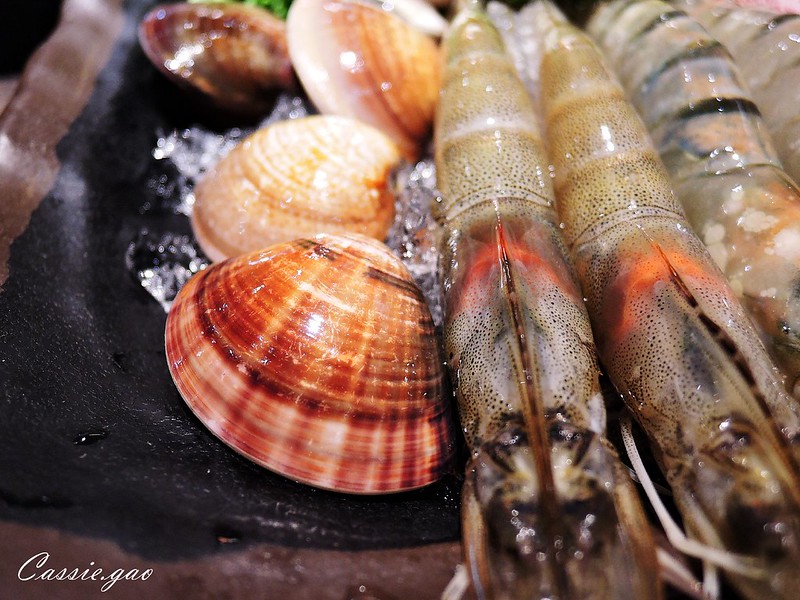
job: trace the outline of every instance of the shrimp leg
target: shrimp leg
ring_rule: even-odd
[[[589,38],[570,24],[549,3],[540,25],[543,44],[541,91],[548,146],[554,163],[557,204],[596,335],[601,362],[650,440],[671,487],[689,535],[709,546],[755,558],[769,578],[752,579],[749,568],[727,573],[747,597],[793,598],[800,583],[800,483],[797,466],[766,407],[788,399],[775,374],[775,369],[737,299],[700,240],[694,235],[673,195],[666,172],[647,137],[644,126]]]
[[[445,344],[466,439],[472,453],[463,494],[463,523],[466,560],[474,588],[480,597],[517,598],[659,598],[661,593],[654,571],[656,558],[649,528],[629,479],[604,435],[605,417],[589,320],[560,233],[546,161],[531,102],[506,53],[499,35],[480,8],[474,5],[460,10],[444,39],[446,69],[435,128],[437,182],[444,198],[434,213],[442,227],[442,275],[445,294]]]

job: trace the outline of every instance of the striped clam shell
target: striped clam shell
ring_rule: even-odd
[[[360,233],[383,240],[388,233],[394,214],[394,197],[389,176],[401,160],[393,142],[374,128],[346,117],[328,116],[312,116],[301,119],[277,122],[252,134],[209,171],[195,190],[196,201],[192,219],[194,233],[205,253],[215,261],[257,250],[276,243],[319,233]]]
[[[265,250],[219,263],[193,277],[178,295],[166,323],[166,348],[169,367],[176,385],[189,407],[216,436],[247,458],[285,476],[317,487],[351,493],[374,494],[418,488],[436,480],[448,466],[453,450],[453,433],[443,392],[443,363],[428,308],[406,269],[383,244],[365,236],[320,235],[273,246]]]
[[[140,45],[152,63],[173,81],[183,86],[199,90],[219,106],[234,111],[250,114],[263,114],[274,104],[274,89],[294,86],[295,79],[287,49],[285,23],[264,9],[247,5],[211,3],[207,4],[180,3],[155,7],[145,16],[139,27]]]
[[[395,140],[404,156],[411,161],[417,158],[421,141],[428,135],[438,97],[441,69],[438,49],[433,40],[408,24],[398,16],[370,5],[351,0],[295,0],[290,9],[287,21],[287,38],[290,56],[298,77],[309,96],[321,112],[350,116],[375,126]]]

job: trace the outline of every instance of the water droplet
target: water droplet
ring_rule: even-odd
[[[73,445],[81,445],[81,446],[94,444],[108,437],[109,433],[103,429],[96,429],[77,434],[73,440]]]
[[[351,588],[345,597],[351,600],[378,600],[382,598],[392,597],[383,592],[372,589],[368,591],[368,585],[361,584],[356,587]]]

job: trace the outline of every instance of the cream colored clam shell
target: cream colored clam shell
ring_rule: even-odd
[[[279,122],[256,132],[247,138],[207,173],[196,189],[196,202],[192,219],[193,230],[204,252],[213,260],[219,260],[263,248],[272,244],[319,233],[359,233],[382,240],[386,236],[394,215],[394,197],[390,183],[390,174],[400,160],[398,150],[392,141],[372,127],[345,117],[331,116],[314,116],[301,119]]]

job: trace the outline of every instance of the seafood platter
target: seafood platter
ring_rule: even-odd
[[[367,0],[182,2],[65,0],[57,30],[30,60],[0,124],[0,175],[6,199],[0,213],[0,445],[0,581],[17,598],[155,597],[316,598],[793,599],[800,584],[800,188],[800,4],[789,0],[612,0],[607,2]]]

